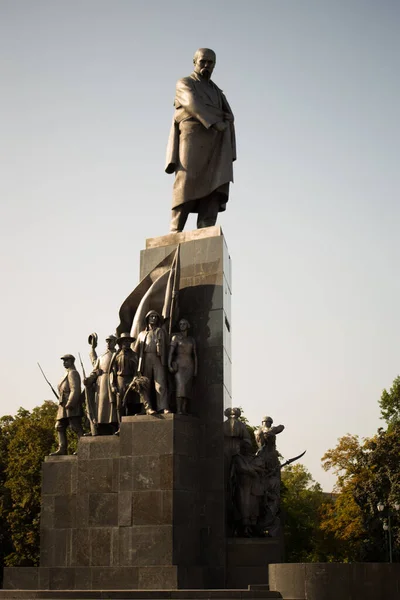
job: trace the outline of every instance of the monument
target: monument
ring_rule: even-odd
[[[133,598],[188,597],[184,590],[195,589],[196,598],[231,598],[233,593],[226,588],[247,588],[249,584],[261,584],[256,597],[279,597],[279,593],[267,591],[267,561],[279,562],[282,552],[278,534],[280,465],[274,442],[279,429],[264,423],[258,435],[259,451],[255,454],[247,428],[240,420],[240,409],[232,408],[231,373],[231,262],[225,239],[216,221],[218,213],[226,209],[235,155],[234,117],[224,94],[210,79],[217,59],[213,50],[201,48],[195,53],[193,74],[177,81],[174,118],[167,154],[167,173],[175,173],[170,235],[147,239],[141,254],[139,282],[120,307],[116,334],[108,337],[106,354],[96,357],[97,334],[89,336],[93,372],[84,377],[84,393],[71,354],[63,357],[66,373],[60,386],[60,408],[56,426],[60,442],[59,450],[43,462],[40,567],[6,568],[0,598],[17,597],[41,597],[96,598]],[[76,454],[68,456],[64,432],[69,425],[80,437]],[[190,211],[198,214],[198,230],[182,232]],[[82,403],[86,404],[91,434],[82,436]],[[256,593],[249,589],[240,592],[242,598],[254,598]]]

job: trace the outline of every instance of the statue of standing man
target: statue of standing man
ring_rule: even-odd
[[[218,213],[225,210],[229,195],[229,184],[233,179],[233,162],[236,158],[236,151],[233,113],[223,92],[211,79],[216,60],[215,51],[201,47],[194,55],[194,72],[176,83],[175,112],[167,149],[166,172],[175,174],[170,232],[182,232],[190,212],[198,214],[197,229],[215,225]]]

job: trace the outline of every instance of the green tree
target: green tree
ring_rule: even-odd
[[[394,380],[389,392],[385,388],[383,391],[379,403],[381,411],[381,417],[387,424],[389,429],[390,429],[400,422],[400,376],[397,376]]]
[[[308,470],[301,463],[285,468],[282,472],[282,504],[286,561],[291,562],[307,562],[325,560],[325,554],[327,553],[326,542],[320,534],[320,517],[323,505],[331,502],[322,491],[320,484],[315,482]]]
[[[34,408],[31,413],[21,407],[15,417],[3,417],[0,421],[0,460],[3,466],[2,476],[1,517],[2,523],[6,525],[6,540],[8,544],[7,552],[4,561],[7,566],[16,566],[37,565],[39,553],[39,530],[41,483],[41,465],[44,459],[55,447],[54,425],[57,408],[57,404],[47,400],[42,406]]]
[[[337,476],[336,490],[338,494],[338,498],[333,507],[325,511],[321,524],[322,530],[331,535],[340,543],[339,555],[341,560],[350,561],[387,561],[387,540],[377,508],[379,502],[394,504],[400,501],[400,424],[393,421],[387,430],[379,429],[376,435],[361,442],[357,436],[347,435],[341,438],[335,448],[327,451],[322,460],[325,470],[332,470]],[[392,532],[395,551],[400,547],[400,531],[397,520],[394,519]]]

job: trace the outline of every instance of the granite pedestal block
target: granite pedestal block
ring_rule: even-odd
[[[283,540],[280,538],[231,538],[227,540],[227,568],[226,587],[230,588],[246,589],[250,585],[254,584],[261,585],[268,585],[268,566],[272,563],[281,562],[283,558]]]
[[[283,598],[295,600],[397,600],[400,596],[400,564],[378,563],[289,563],[285,564],[273,564],[269,566],[269,581],[271,590],[280,592]]]
[[[206,587],[224,587],[226,582],[224,462],[224,444],[222,426],[224,409],[232,405],[231,376],[231,261],[220,226],[167,235],[160,238],[154,238],[146,240],[146,249],[141,252],[140,278],[144,278],[147,274],[180,244],[180,261],[179,308],[180,316],[188,319],[191,324],[190,334],[196,339],[198,359],[198,375],[195,381],[193,397],[190,408],[191,413],[199,418],[202,425],[200,439],[200,461],[197,473],[201,489],[202,507],[201,563],[207,567],[204,583]]]

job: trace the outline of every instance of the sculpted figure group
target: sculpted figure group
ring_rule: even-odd
[[[242,537],[261,537],[266,535],[273,537],[278,535],[280,527],[279,511],[280,505],[280,494],[281,466],[276,448],[276,435],[284,430],[284,425],[272,426],[272,417],[264,417],[261,427],[256,431],[255,435],[258,451],[254,451],[249,433],[244,423],[239,420],[241,413],[239,407],[225,410],[227,419],[224,423],[225,453],[225,474],[227,502],[227,517],[230,534]]]
[[[92,372],[83,379],[84,389],[82,394],[80,374],[75,367],[75,359],[70,353],[61,357],[66,371],[58,387],[59,393],[59,406],[56,424],[59,446],[54,455],[68,454],[66,429],[70,427],[79,437],[83,435],[102,435],[118,434],[122,417],[129,414],[145,414],[152,415],[171,412],[171,392],[175,386],[176,410],[177,414],[188,414],[190,401],[192,397],[193,380],[197,373],[197,362],[196,343],[193,337],[188,336],[189,322],[185,319],[179,320],[179,333],[173,334],[171,339],[162,325],[162,319],[156,311],[150,310],[146,316],[146,327],[139,334],[137,339],[132,338],[130,333],[122,333],[118,338],[113,334],[106,338],[106,352],[99,357],[96,352],[97,342],[97,334],[91,334],[88,339],[91,346],[90,358],[92,363]],[[84,402],[90,425],[90,433],[83,434],[82,421],[84,414]]]

